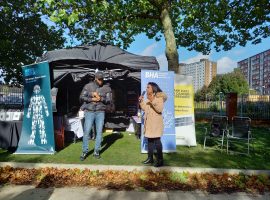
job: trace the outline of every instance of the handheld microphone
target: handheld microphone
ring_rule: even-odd
[[[142,96],[144,96],[146,92],[147,91],[143,91],[141,95]],[[139,100],[140,103],[142,100]]]
[[[146,92],[147,91],[143,91],[141,95],[142,96],[144,96]]]

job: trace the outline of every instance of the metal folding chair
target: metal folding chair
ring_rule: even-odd
[[[205,127],[204,147],[205,150],[205,148],[207,139],[216,140],[220,141],[221,142],[220,146],[221,150],[223,149],[224,139],[225,136],[227,131],[228,123],[228,117],[226,116],[212,116],[212,120],[210,125],[210,129],[209,130]]]
[[[228,131],[227,136],[227,154],[229,151],[229,144],[234,142],[236,143],[243,142],[247,144],[247,152],[248,156],[250,153],[250,145],[253,138],[252,137],[251,131],[250,129],[251,123],[251,119],[248,117],[240,117],[236,116],[232,118],[232,127],[231,131]],[[232,152],[241,153],[243,152],[236,151],[232,151],[231,149]],[[245,154],[246,154],[246,153],[242,153]]]

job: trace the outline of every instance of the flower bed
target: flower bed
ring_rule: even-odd
[[[181,190],[185,191],[196,190],[206,191],[211,193],[232,192],[241,192],[262,193],[270,191],[270,179],[269,175],[246,175],[241,173],[237,174],[225,174],[199,173],[159,171],[155,172],[151,171],[135,171],[131,172],[125,171],[115,171],[111,170],[105,171],[92,171],[88,169],[81,170],[77,169],[40,168],[36,169],[14,168],[8,166],[0,168],[0,184],[36,185],[36,187],[53,187],[76,186],[85,186],[96,187],[102,189],[129,190],[165,191],[172,190]]]

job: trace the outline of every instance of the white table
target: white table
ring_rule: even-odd
[[[76,135],[78,139],[79,138],[83,137],[83,119],[85,118],[77,117],[73,117],[71,118],[66,118],[65,123],[65,130],[69,131],[73,131]]]
[[[135,128],[135,134],[138,139],[140,139],[141,135],[141,125],[142,121],[141,117],[136,116],[132,116],[134,128]]]

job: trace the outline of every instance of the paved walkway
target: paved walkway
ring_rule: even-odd
[[[184,192],[180,191],[172,192],[150,192],[128,191],[99,190],[95,188],[83,187],[75,187],[53,188],[36,188],[33,186],[19,186],[9,185],[0,187],[0,199],[3,200],[74,200],[138,200],[199,200],[262,200],[270,200],[270,192],[263,195],[254,195],[243,193],[235,193],[229,194],[225,193],[219,194],[209,194],[199,191]]]
[[[0,187],[0,200],[36,200],[34,199],[43,200],[73,200],[71,199],[80,200],[138,200],[150,200],[154,199],[159,200],[177,200],[181,199],[186,200],[215,200],[213,199],[222,200],[270,200],[270,194],[269,192],[262,195],[255,195],[244,193],[235,193],[229,194],[225,193],[215,194],[210,194],[200,191],[192,191],[188,192],[180,191],[158,192],[138,191],[125,191],[103,190],[99,190],[95,188],[87,187],[74,187],[52,188],[35,188],[35,186],[27,185],[5,185]],[[72,164],[59,164],[37,163],[26,163],[4,162],[0,162],[0,168],[8,165],[13,167],[28,168],[38,168],[47,167],[88,169],[93,170],[124,170],[129,171],[138,170],[136,171],[145,170],[151,170],[155,171],[162,170],[168,170],[178,172],[188,171],[192,173],[199,172],[197,173],[208,172],[215,173],[217,174],[228,173],[232,174],[241,172],[247,174],[266,174],[270,175],[270,170],[242,170],[226,169],[204,168],[195,168],[173,167],[165,167],[157,168],[146,166],[124,166],[102,165]]]

